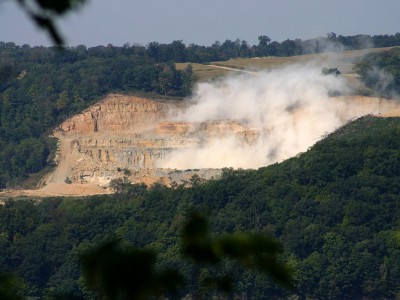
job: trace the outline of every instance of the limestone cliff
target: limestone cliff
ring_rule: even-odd
[[[169,153],[178,149],[200,144],[205,140],[221,137],[230,134],[234,134],[249,144],[255,140],[257,133],[254,129],[248,128],[235,121],[225,121],[195,124],[186,122],[177,122],[169,120],[172,114],[185,109],[187,105],[181,102],[167,101],[158,101],[131,96],[116,95],[112,94],[101,101],[62,123],[53,134],[60,140],[59,166],[53,175],[49,177],[48,182],[62,182],[67,178],[78,183],[93,183],[105,185],[113,178],[129,174],[130,179],[134,182],[143,182],[150,183],[159,180],[170,184],[173,177],[179,181],[172,170],[156,170],[157,162],[161,160]],[[218,176],[219,170],[210,171],[206,174],[202,171],[203,177]],[[183,180],[189,179],[183,173],[179,172]],[[68,141],[68,146],[60,147]],[[191,170],[188,174],[193,175]]]
[[[105,133],[109,133],[116,132],[121,133],[125,132],[132,133],[137,133],[149,130],[154,130],[159,122],[167,117],[168,112],[172,107],[174,110],[181,109],[184,105],[178,102],[162,102],[131,96],[127,96],[112,94],[103,100],[92,106],[61,124],[59,130],[66,133],[91,134],[98,132]]]
[[[55,130],[54,134],[59,140],[58,166],[54,173],[47,178],[47,183],[64,183],[67,177],[74,183],[92,183],[106,187],[111,179],[124,176],[128,176],[132,182],[138,182],[153,183],[157,181],[168,184],[174,181],[181,182],[188,179],[195,173],[204,178],[218,177],[220,170],[192,170],[185,172],[169,169],[157,169],[158,164],[169,154],[178,150],[201,145],[211,140],[215,140],[233,136],[243,144],[250,145],[255,144],[261,134],[268,134],[268,128],[264,133],[236,120],[227,120],[198,123],[174,121],[173,115],[188,108],[188,103],[177,101],[159,101],[130,96],[112,94],[89,108],[65,121]],[[388,116],[400,115],[400,107],[398,102],[359,96],[361,97],[339,97],[334,99],[341,119],[346,120],[367,114],[372,114]],[[303,114],[300,108],[296,114]]]

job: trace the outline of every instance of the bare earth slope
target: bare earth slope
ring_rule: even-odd
[[[174,121],[173,114],[185,110],[188,106],[186,102],[158,101],[137,97],[112,94],[101,101],[62,123],[53,133],[59,141],[59,149],[56,157],[57,167],[54,172],[48,175],[45,180],[45,186],[37,190],[25,191],[3,192],[3,196],[10,195],[42,196],[65,195],[88,195],[109,193],[108,184],[112,178],[128,177],[132,182],[143,182],[147,184],[158,182],[169,185],[173,182],[182,183],[194,174],[206,179],[220,175],[220,171],[215,169],[189,170],[162,169],[157,167],[169,153],[195,145],[201,145],[204,141],[233,135],[245,144],[255,143],[260,132],[241,123],[237,120],[216,121],[200,124]],[[342,119],[348,120],[368,114],[387,116],[400,116],[400,107],[399,102],[370,97],[355,96],[332,98]]]

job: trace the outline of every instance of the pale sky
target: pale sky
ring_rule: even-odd
[[[128,43],[137,43],[145,45],[150,42],[169,43],[175,40],[181,40],[186,44],[210,45],[216,41],[241,39],[257,45],[257,36],[266,35],[272,39],[280,42],[286,39],[307,39],[325,35],[330,32],[344,35],[367,34],[394,34],[400,31],[400,0],[112,0],[91,0],[79,11],[71,14],[57,23],[68,45],[73,46],[81,44],[92,46],[112,44],[118,46]],[[49,46],[51,42],[46,34],[38,29],[15,4],[16,0],[0,0],[0,41],[11,42],[18,44],[42,45]]]

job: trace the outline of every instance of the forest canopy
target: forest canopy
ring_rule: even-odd
[[[343,127],[315,145],[307,152],[278,164],[256,170],[239,170],[225,169],[221,179],[198,184],[192,187],[177,186],[170,188],[157,184],[148,190],[132,185],[130,190],[115,196],[100,196],[77,199],[65,198],[52,198],[40,200],[7,201],[0,208],[0,247],[1,251],[0,270],[14,273],[24,280],[23,295],[57,300],[62,295],[69,295],[69,299],[90,299],[94,296],[84,283],[78,258],[88,250],[117,237],[135,247],[151,249],[158,254],[157,266],[161,269],[177,266],[189,280],[189,285],[179,292],[181,298],[200,288],[196,279],[216,276],[227,271],[233,272],[233,294],[244,299],[280,299],[295,296],[304,299],[393,299],[400,293],[400,255],[398,235],[399,224],[400,154],[400,118],[364,117]],[[293,269],[294,289],[288,290],[275,285],[265,274],[249,272],[224,259],[218,269],[195,269],[179,258],[182,251],[179,241],[182,223],[193,208],[208,217],[212,238],[238,231],[275,237],[283,246],[282,260]],[[201,290],[207,300],[217,294],[212,290]]]

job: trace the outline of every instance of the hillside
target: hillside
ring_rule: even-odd
[[[231,153],[229,163],[221,164],[227,157],[213,158],[219,165],[195,165],[190,162],[204,160],[204,156],[194,156],[186,149],[202,146],[206,150],[221,140],[229,148],[228,137],[245,140],[244,145],[250,145],[259,141],[258,137],[267,136],[275,125],[267,124],[262,128],[254,125],[251,118],[217,118],[213,120],[202,120],[194,123],[189,119],[180,121],[165,115],[192,105],[201,94],[196,93],[185,104],[179,99],[165,96],[183,95],[188,92],[183,78],[191,82],[192,71],[200,77],[200,83],[226,72],[243,73],[249,78],[269,73],[295,65],[308,65],[316,69],[324,67],[338,67],[342,72],[340,79],[345,79],[353,90],[343,92],[346,96],[364,88],[352,70],[352,63],[364,54],[385,51],[390,48],[347,51],[342,53],[316,54],[287,57],[270,57],[239,59],[188,68],[188,64],[176,65],[182,72],[175,71],[175,67],[156,65],[157,74],[153,74],[151,88],[146,85],[146,80],[134,84],[130,80],[144,69],[134,67],[137,61],[143,61],[149,74],[155,66],[151,61],[141,60],[138,49],[132,48],[130,52],[115,48],[114,58],[108,58],[106,49],[71,49],[64,53],[41,59],[30,56],[32,50],[44,55],[52,53],[50,49],[33,49],[19,48],[14,45],[15,49],[4,47],[0,49],[8,56],[14,51],[25,59],[12,66],[2,89],[1,142],[0,166],[3,170],[0,176],[0,187],[17,185],[31,176],[30,182],[35,182],[52,164],[52,157],[56,147],[48,137],[56,125],[60,127],[53,135],[59,139],[58,167],[54,172],[39,181],[39,186],[47,186],[40,191],[5,192],[1,195],[74,195],[84,193],[90,194],[109,193],[104,187],[114,178],[130,177],[131,182],[144,182],[148,184],[159,182],[166,184],[187,181],[194,174],[193,169],[210,169],[200,171],[202,177],[210,178],[220,173],[211,169],[231,166],[247,168],[258,167],[287,158],[307,149],[313,142],[302,143],[301,147],[297,145],[285,156],[255,164],[235,164]],[[311,127],[314,141],[349,120],[367,114],[386,114],[397,115],[396,103],[382,99],[354,97],[351,101],[334,99],[328,106],[338,120],[333,126],[319,129],[306,124],[306,118],[313,118],[310,109],[297,109],[297,98],[288,104],[282,104],[284,110],[280,112],[269,111],[270,115],[288,114],[287,121],[295,127]],[[147,104],[157,99],[158,107],[164,107],[157,114],[140,113],[140,108],[131,110],[130,100],[112,100],[102,108],[103,100],[89,107],[100,96],[113,89],[150,91],[151,89],[164,95],[138,93]],[[161,77],[167,74],[181,77],[179,86],[168,86],[169,91],[163,90]],[[87,76],[81,73],[90,69],[98,84],[95,89],[91,89],[78,78]],[[109,67],[128,66],[127,61],[132,61],[131,79],[126,77],[127,70],[107,76]],[[164,159],[177,151],[186,152],[186,164],[172,163]],[[58,89],[48,91],[38,87],[36,76]],[[215,82],[213,89],[221,88],[218,101],[229,98],[229,90],[223,95],[221,83]],[[37,110],[43,102],[48,104],[49,110]],[[110,105],[118,107],[117,114],[111,115]],[[148,128],[139,128],[131,122],[147,124]],[[343,94],[342,91],[325,91],[329,94]],[[237,151],[236,156],[245,157],[245,153]],[[97,117],[106,123],[97,125]],[[220,81],[227,84],[232,76]],[[99,83],[104,81],[111,81],[105,86]],[[112,95],[102,97],[107,99],[116,98]],[[218,71],[209,73],[203,71],[208,69]],[[234,144],[231,148],[243,149]],[[102,67],[95,63],[100,59]],[[77,85],[71,91],[72,82]],[[117,96],[126,99],[131,96]],[[320,101],[318,94],[314,100]],[[71,122],[79,127],[71,127]],[[251,96],[254,91],[247,90]],[[268,100],[273,103],[273,96]]]
[[[171,155],[193,148],[206,147],[209,142],[222,141],[228,137],[234,137],[242,141],[236,146],[251,151],[250,145],[256,145],[263,136],[271,134],[272,123],[267,128],[249,126],[239,120],[227,120],[196,123],[177,121],[174,116],[191,108],[192,103],[179,101],[157,101],[140,97],[112,94],[94,105],[60,124],[52,135],[58,139],[58,151],[55,159],[57,164],[56,169],[44,177],[39,190],[6,190],[1,193],[2,197],[17,196],[88,195],[110,193],[108,186],[111,180],[118,178],[126,178],[135,183],[153,184],[157,182],[170,186],[173,182],[180,184],[188,182],[195,173],[204,179],[217,178],[221,172],[218,168],[196,168],[194,163],[191,169],[181,169],[178,163],[167,168],[162,167]],[[373,97],[350,96],[346,97],[334,97],[329,100],[332,109],[341,123],[368,114],[373,114],[387,117],[400,115],[400,106],[398,102]],[[293,111],[291,121],[300,125],[310,117],[305,107],[301,110]],[[326,127],[315,131],[315,139],[326,134]],[[221,167],[230,167],[229,163],[222,163]],[[211,161],[214,154],[210,153],[207,160]],[[210,151],[218,151],[218,148],[210,148]],[[305,146],[310,147],[312,143]]]
[[[193,208],[209,216],[214,235],[238,231],[255,232],[273,235],[283,244],[284,258],[294,269],[295,289],[291,291],[282,290],[258,273],[247,273],[234,268],[235,294],[245,299],[278,299],[292,296],[317,299],[395,299],[399,292],[400,264],[398,233],[399,224],[400,140],[400,119],[367,116],[349,123],[320,141],[307,152],[278,164],[256,170],[224,170],[221,179],[198,184],[190,188],[182,186],[168,188],[159,184],[148,190],[140,186],[129,186],[117,196],[101,196],[78,199],[45,199],[41,201],[10,201],[0,207],[0,229],[2,233],[0,269],[15,272],[26,280],[25,294],[38,297],[46,294],[51,300],[61,294],[81,299],[90,297],[80,278],[78,258],[83,251],[113,236],[117,236],[139,247],[146,246],[159,252],[161,266],[172,264],[180,267],[188,278],[195,272],[177,258],[180,226],[189,209]],[[182,297],[196,287],[189,284],[188,289],[181,292]],[[232,271],[228,260],[223,268]]]
[[[59,55],[48,56],[50,49],[19,47],[16,55],[6,46],[0,44],[0,93],[0,187],[18,185],[30,175],[54,163],[54,167],[40,182],[40,190],[2,190],[0,210],[0,272],[13,272],[25,281],[19,285],[24,296],[49,299],[95,299],[83,280],[79,259],[84,252],[112,238],[155,250],[159,257],[157,267],[174,266],[182,270],[188,283],[179,296],[189,298],[193,290],[200,290],[198,278],[210,270],[193,268],[181,260],[180,233],[182,222],[193,208],[209,217],[213,235],[244,231],[274,236],[283,246],[283,260],[294,270],[295,290],[282,290],[262,274],[248,272],[225,261],[220,269],[211,269],[210,273],[230,272],[234,281],[234,297],[244,299],[289,298],[312,299],[396,299],[399,294],[400,266],[399,239],[400,119],[400,101],[354,95],[356,89],[364,89],[350,67],[356,54],[321,55],[316,63],[308,62],[317,55],[287,58],[255,58],[200,65],[213,71],[212,78],[222,72],[239,75],[211,81],[206,72],[189,101],[182,101],[181,96],[188,94],[193,70],[187,64],[181,72],[163,58],[149,56],[138,47],[119,49],[112,47],[71,49]],[[338,67],[344,74],[339,76],[322,74],[322,67]],[[114,196],[108,186],[114,179],[118,179]],[[209,299],[220,294],[203,290],[204,298]],[[54,162],[48,157],[55,150]],[[57,144],[47,140],[52,135]]]

